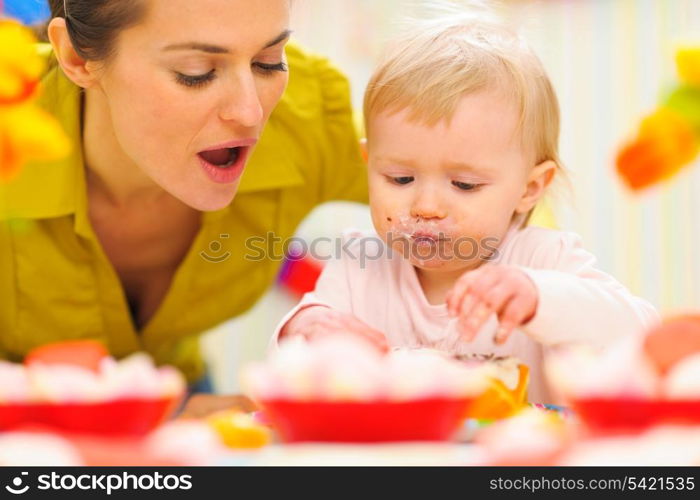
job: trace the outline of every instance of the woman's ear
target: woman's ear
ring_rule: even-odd
[[[65,19],[61,17],[56,17],[51,20],[48,26],[48,36],[58,62],[66,76],[77,85],[83,88],[90,88],[97,82],[96,65],[94,62],[86,60],[77,53],[72,44],[67,28]]]
[[[555,162],[551,160],[547,160],[533,167],[528,177],[524,192],[515,211],[520,214],[528,213],[535,205],[545,192],[547,187],[550,185],[557,171],[557,166]]]

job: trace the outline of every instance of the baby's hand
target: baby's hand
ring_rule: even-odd
[[[308,340],[313,340],[326,335],[340,333],[357,335],[368,341],[378,349],[384,352],[388,351],[388,343],[383,333],[371,327],[354,316],[323,306],[309,306],[301,310],[290,319],[281,331],[280,336],[287,335],[301,335]]]
[[[475,270],[467,272],[459,278],[448,294],[447,303],[449,314],[458,318],[458,329],[466,341],[471,341],[492,313],[497,313],[500,325],[495,336],[495,343],[504,344],[515,327],[525,324],[535,315],[538,302],[538,291],[534,284],[524,271],[517,267],[505,265],[485,265]]]

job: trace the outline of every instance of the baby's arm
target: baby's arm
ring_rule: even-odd
[[[491,312],[497,313],[502,327],[522,326],[524,331],[542,344],[552,346],[575,342],[583,342],[604,345],[626,334],[641,333],[657,320],[658,316],[654,308],[646,301],[633,295],[622,285],[613,278],[595,267],[596,258],[583,248],[579,237],[575,234],[532,229],[520,242],[511,263],[490,264],[464,276],[458,282],[450,298],[452,309],[459,312],[465,302],[473,305],[466,308],[466,317],[459,319],[467,325],[470,319],[479,321],[478,328]],[[467,337],[474,333],[467,330]],[[471,294],[471,301],[465,298]]]
[[[596,257],[583,248],[581,237],[572,233],[561,233],[561,238],[551,251],[551,259],[554,265],[551,269],[524,268],[538,289],[539,301],[536,314],[523,328],[530,336],[546,345],[556,345],[573,342],[585,342],[603,346],[629,334],[641,334],[658,321],[658,313],[649,302],[632,294],[629,290],[611,276],[596,268]]]
[[[347,266],[353,264],[342,258],[337,260],[331,260],[325,266],[315,286],[315,290],[304,295],[301,301],[282,319],[273,336],[272,342],[276,343],[280,338],[300,335],[309,340],[315,339],[325,335],[337,333],[347,333],[357,335],[369,341],[378,348],[384,351],[388,348],[386,339],[383,333],[371,327],[352,314],[352,296],[347,273],[352,272]],[[361,268],[355,272],[367,272]]]
[[[317,339],[329,334],[354,334],[365,339],[382,351],[388,350],[386,338],[382,333],[363,322],[353,315],[346,313],[321,305],[311,305],[300,310],[289,319],[280,332],[280,337],[300,335],[309,340]]]

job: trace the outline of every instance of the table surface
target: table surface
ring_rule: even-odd
[[[272,445],[255,452],[233,452],[222,457],[214,464],[225,466],[284,466],[288,465],[303,466],[443,466],[479,465],[479,452],[473,444],[437,443],[403,443],[381,444],[330,444],[310,443],[308,444],[282,445]]]

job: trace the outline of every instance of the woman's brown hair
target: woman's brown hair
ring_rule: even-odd
[[[65,18],[68,32],[74,48],[78,54],[86,60],[103,61],[109,59],[113,54],[116,40],[119,32],[132,26],[139,22],[145,13],[145,0],[48,0],[52,18],[57,17]]]

